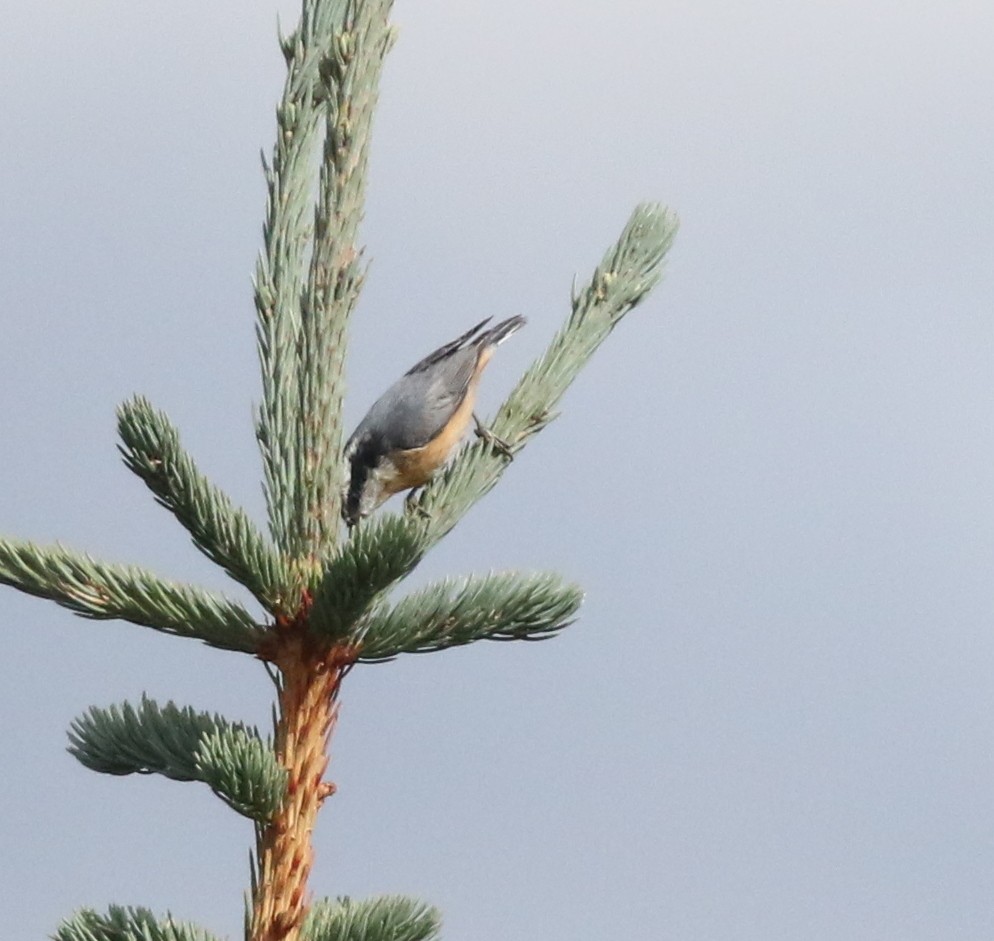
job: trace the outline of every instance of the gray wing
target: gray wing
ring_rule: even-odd
[[[445,359],[461,348],[466,347],[473,343],[479,345],[485,335],[477,336],[483,328],[492,318],[488,317],[454,340],[437,349],[421,360],[408,371],[406,375],[426,370],[431,366],[440,361]],[[495,330],[505,325],[501,324]]]
[[[479,352],[476,346],[453,351],[447,358],[419,371],[406,374],[392,386],[376,401],[351,437],[350,442],[373,441],[385,451],[407,450],[424,446],[439,434],[462,402],[475,369]]]

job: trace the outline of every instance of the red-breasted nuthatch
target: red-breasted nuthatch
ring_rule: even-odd
[[[525,324],[524,317],[514,316],[484,331],[490,317],[417,363],[375,402],[345,445],[345,455],[351,474],[343,495],[342,516],[350,527],[365,517],[395,493],[423,486],[453,453],[475,416],[473,410],[479,378],[497,346]]]

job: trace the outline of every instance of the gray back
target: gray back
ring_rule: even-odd
[[[462,402],[475,369],[480,348],[475,344],[466,348],[455,350],[445,358],[405,375],[391,386],[373,405],[350,439],[355,442],[372,438],[371,430],[376,429],[376,442],[386,451],[411,449],[424,446],[439,434]]]

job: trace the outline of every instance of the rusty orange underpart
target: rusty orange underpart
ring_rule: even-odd
[[[476,367],[462,400],[446,424],[434,439],[422,447],[393,452],[390,457],[394,473],[383,473],[381,477],[382,493],[380,503],[393,494],[424,485],[454,452],[467,431],[473,415],[478,387],[483,370],[493,355],[494,347],[484,347],[479,354]]]

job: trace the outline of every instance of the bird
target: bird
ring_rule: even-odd
[[[349,476],[342,495],[342,517],[350,529],[394,494],[424,486],[455,451],[472,420],[476,422],[477,433],[510,456],[508,446],[486,429],[475,415],[474,404],[481,375],[497,347],[526,323],[522,316],[513,316],[485,330],[492,317],[485,319],[460,336],[424,357],[377,399],[345,444],[344,454]]]

